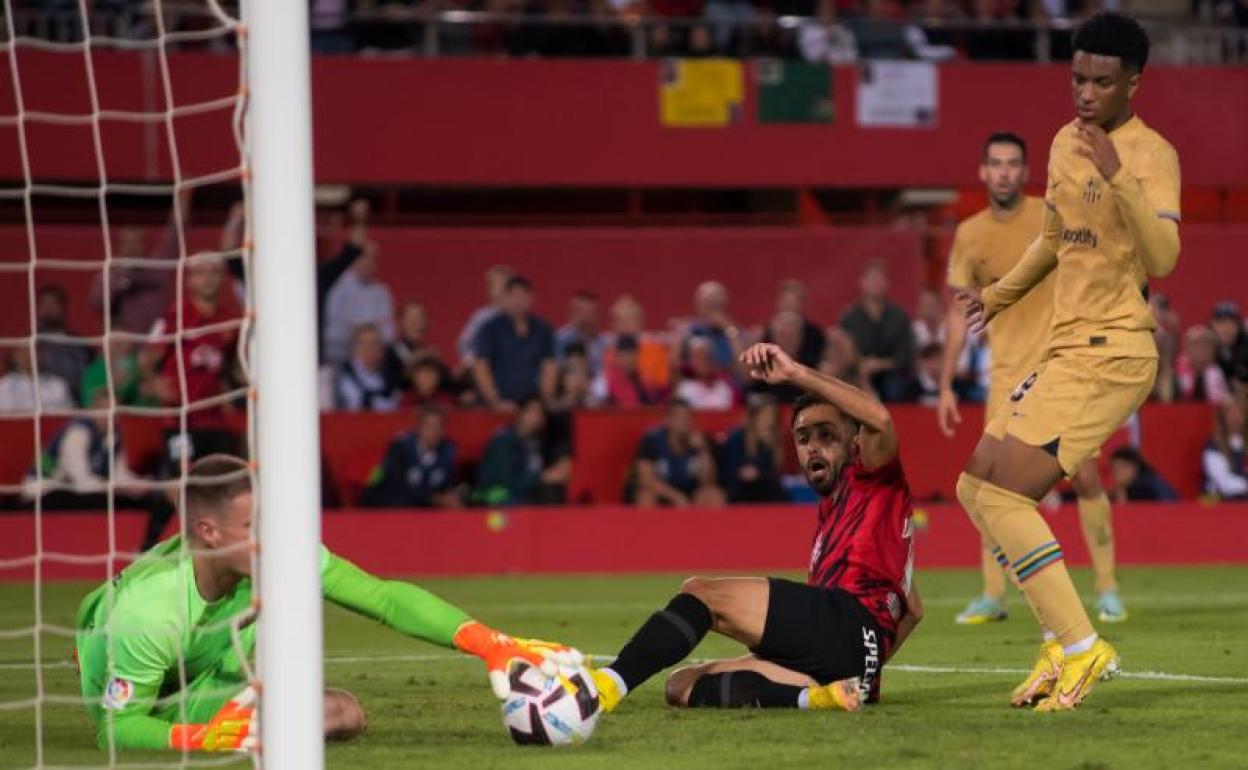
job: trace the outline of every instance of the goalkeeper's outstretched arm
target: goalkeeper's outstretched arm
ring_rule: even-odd
[[[514,659],[526,660],[553,675],[560,668],[577,667],[580,663],[580,654],[561,645],[511,637],[472,619],[467,613],[424,589],[404,581],[384,580],[371,575],[345,559],[327,553],[327,561],[322,574],[324,596],[331,602],[377,621],[408,636],[477,656],[485,661],[494,694],[501,699],[509,694],[507,667]]]

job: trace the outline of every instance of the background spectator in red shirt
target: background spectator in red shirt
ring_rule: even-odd
[[[642,382],[651,393],[662,396],[667,392],[671,383],[673,362],[669,335],[662,332],[651,332],[646,330],[644,309],[638,301],[629,294],[619,296],[611,307],[612,331],[608,338],[609,345],[624,336],[631,336],[637,341],[637,368]],[[614,352],[609,349],[606,356],[608,363]]]
[[[398,408],[400,400],[399,388],[387,379],[384,367],[385,350],[379,329],[373,324],[365,324],[356,328],[353,338],[351,358],[337,368],[335,383],[335,407],[344,411],[391,412]]]
[[[238,437],[230,428],[227,416],[232,407],[227,404],[204,405],[203,401],[226,394],[235,378],[238,331],[232,328],[191,335],[185,333],[239,319],[239,313],[233,302],[223,297],[224,266],[218,257],[199,257],[186,265],[186,289],[181,306],[173,305],[153,327],[152,336],[157,350],[150,358],[160,361],[154,389],[165,406],[187,407],[186,436],[180,435],[180,421],[174,417],[166,430],[166,474],[176,475],[184,453],[189,463],[199,457],[215,453],[238,454]],[[171,336],[183,332],[181,341]]]

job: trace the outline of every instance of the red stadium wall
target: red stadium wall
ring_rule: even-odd
[[[346,511],[327,515],[322,520],[324,543],[332,550],[374,572],[390,576],[540,573],[681,572],[802,570],[806,567],[813,525],[813,506],[750,506],[727,509],[643,510],[613,506],[600,508],[518,509],[501,512]],[[1115,508],[1115,533],[1118,561],[1124,564],[1199,564],[1248,562],[1248,504],[1203,505],[1187,503],[1171,505],[1128,505]],[[107,572],[103,560],[82,562],[107,552],[105,517],[98,514],[46,515],[43,530],[45,554],[60,554],[44,561],[44,579],[103,579]],[[975,567],[979,564],[978,535],[961,509],[953,505],[917,506],[919,525],[916,540],[918,568]],[[27,515],[0,516],[0,565],[0,580],[31,580],[34,568],[28,563],[12,564],[34,553],[34,521]],[[1067,506],[1048,518],[1071,563],[1088,563],[1075,509]],[[142,536],[143,517],[122,513],[116,522],[118,548],[134,547]],[[606,541],[611,548],[588,547]]]
[[[1056,128],[1073,117],[1066,65],[956,63],[940,66],[938,124],[923,130],[863,129],[855,121],[856,68],[837,68],[834,80],[835,119],[829,125],[763,125],[753,119],[753,67],[746,65],[746,101],[740,122],[720,129],[677,129],[661,127],[658,114],[661,61],[604,60],[402,59],[327,57],[313,61],[315,171],[320,182],[465,184],[499,186],[562,185],[668,186],[959,186],[973,181],[971,164],[987,131],[1010,128],[1033,144],[1032,175],[1042,178],[1047,147]],[[1248,99],[1248,68],[1149,68],[1137,103],[1140,113],[1175,144],[1182,159],[1185,186],[1242,186],[1248,177]],[[82,56],[24,50],[17,52],[27,109],[85,113],[89,105]],[[92,53],[103,108],[150,110],[164,108],[157,68],[138,54],[98,51]],[[168,174],[165,131],[109,121],[104,133],[110,177],[139,179]],[[31,162],[39,180],[79,179],[95,170],[89,127],[40,126],[32,135]],[[175,130],[186,172],[196,176],[236,164],[227,111],[177,119]],[[229,95],[237,85],[237,62],[230,57],[178,52],[169,58],[173,90],[178,105]],[[0,127],[0,179],[21,179],[15,127]],[[7,57],[0,61],[0,114],[14,114]]]

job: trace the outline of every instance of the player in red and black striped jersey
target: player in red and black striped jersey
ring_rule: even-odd
[[[897,650],[923,616],[914,580],[910,493],[898,458],[898,441],[890,415],[882,404],[864,391],[797,363],[775,344],[757,344],[741,356],[752,378],[775,385],[790,385],[805,391],[793,409],[792,435],[806,479],[821,497],[807,583],[803,584],[777,578],[690,578],[665,608],[650,617],[609,666],[592,671],[604,709],[613,710],[625,695],[655,674],[687,657],[711,629],[747,645],[750,655],[679,669],[667,680],[667,702],[677,706],[740,707],[744,706],[855,710],[878,698],[880,666]]]

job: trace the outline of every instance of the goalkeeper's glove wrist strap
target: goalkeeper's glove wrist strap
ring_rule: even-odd
[[[171,749],[187,751],[200,749],[202,745],[203,737],[208,725],[202,724],[173,724],[170,730],[169,745]]]

